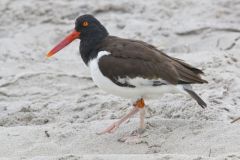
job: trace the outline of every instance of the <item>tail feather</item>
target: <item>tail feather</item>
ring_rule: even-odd
[[[178,63],[174,63],[175,66],[182,81],[190,84],[191,83],[198,83],[202,84],[203,83],[207,83],[207,81],[202,79],[200,76],[200,74],[196,74],[195,72],[197,71],[193,70],[190,70],[190,68],[186,68],[186,66],[181,65],[183,64]]]
[[[184,88],[184,89],[192,98],[196,100],[199,105],[203,108],[206,108],[207,106],[207,105],[196,93],[192,90],[191,90]]]
[[[198,74],[204,74],[203,71],[190,65],[186,63],[182,60],[177,58],[173,58],[174,60],[178,62],[182,65],[190,70],[196,74],[200,75]]]

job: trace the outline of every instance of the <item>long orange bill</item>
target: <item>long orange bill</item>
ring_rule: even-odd
[[[73,30],[72,33],[71,33],[66,37],[50,51],[47,53],[46,57],[48,58],[52,56],[59,51],[69,44],[74,40],[78,38],[79,38],[80,34],[81,33],[75,30]]]

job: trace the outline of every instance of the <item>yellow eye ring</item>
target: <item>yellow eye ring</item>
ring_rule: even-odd
[[[83,27],[86,27],[90,24],[86,21],[84,21],[82,24]]]

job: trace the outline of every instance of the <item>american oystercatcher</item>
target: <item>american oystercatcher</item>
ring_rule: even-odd
[[[207,81],[202,79],[200,76],[203,72],[179,59],[171,57],[149,44],[142,41],[121,38],[109,35],[108,31],[106,29],[96,18],[91,15],[82,15],[75,20],[75,29],[67,37],[54,47],[51,51],[47,53],[47,57],[50,57],[76,39],[80,39],[80,54],[85,64],[89,67],[93,81],[97,84],[98,87],[109,93],[119,96],[131,99],[133,102],[133,109],[125,116],[105,129],[100,134],[113,132],[126,120],[139,111],[140,111],[140,126],[139,131],[143,131],[145,127],[144,122],[144,105],[145,107],[144,98],[156,98],[165,93],[182,93],[186,95],[190,95],[204,109],[207,105],[193,90],[190,84],[198,84],[207,83]]]

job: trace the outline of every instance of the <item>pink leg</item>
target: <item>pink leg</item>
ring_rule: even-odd
[[[145,108],[142,108],[140,111],[140,124],[139,129],[143,131],[145,128],[145,121],[144,123],[145,115]]]
[[[119,120],[115,122],[111,125],[101,132],[97,133],[98,134],[112,133],[116,131],[123,122],[124,122],[139,111],[139,108],[138,107],[134,107],[130,112]]]
[[[144,121],[145,113],[145,108],[138,109],[140,110],[140,125],[138,129],[133,131],[130,135],[128,134],[127,134],[117,140],[120,142],[122,142],[130,144],[137,144],[142,142],[142,136],[145,130],[145,125]]]

